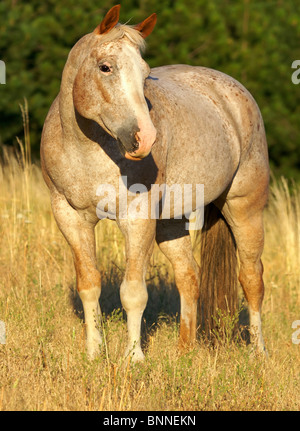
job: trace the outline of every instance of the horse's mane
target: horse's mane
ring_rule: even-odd
[[[116,26],[107,33],[103,35],[101,35],[101,43],[107,43],[126,37],[133,43],[138,46],[138,47],[141,51],[145,51],[146,44],[145,40],[142,36],[140,32],[135,29],[134,26],[131,26],[123,24],[118,23]]]

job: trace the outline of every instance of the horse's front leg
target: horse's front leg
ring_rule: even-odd
[[[118,223],[121,230],[125,237],[126,251],[126,266],[125,275],[120,288],[120,295],[122,304],[127,314],[128,340],[126,355],[131,357],[133,361],[139,361],[144,359],[144,355],[141,348],[141,319],[148,300],[148,296],[145,278],[148,262],[153,250],[155,234],[155,220],[119,220]]]
[[[99,299],[101,291],[101,281],[100,274],[96,267],[95,239],[94,230],[94,225],[88,222],[73,209],[62,195],[56,193],[51,196],[53,213],[60,229],[70,246],[72,251],[76,273],[77,291],[82,301],[84,312],[86,331],[86,347],[89,358],[94,358],[99,352],[99,347],[102,342],[101,336],[99,332],[99,326],[100,312]]]

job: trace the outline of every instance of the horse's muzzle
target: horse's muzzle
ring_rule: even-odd
[[[148,156],[156,140],[157,132],[155,128],[152,123],[146,127],[141,127],[139,131],[135,135],[135,144],[133,150],[125,152],[125,157],[130,160],[136,160],[134,161],[140,160]],[[138,145],[136,148],[136,143]]]
[[[155,128],[152,123],[148,123],[146,128],[145,125],[139,124],[139,127],[132,127],[130,131],[123,129],[118,129],[118,141],[121,153],[122,153],[126,159],[138,161],[148,156],[155,141],[157,133]]]

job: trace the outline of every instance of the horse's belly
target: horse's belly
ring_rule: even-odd
[[[226,142],[222,144],[215,139],[214,145],[208,142],[200,143],[187,150],[179,145],[174,146],[168,157],[168,161],[166,173],[166,183],[170,186],[179,183],[182,189],[187,185],[191,184],[193,189],[192,196],[193,203],[197,197],[197,190],[204,190],[204,203],[205,205],[217,199],[227,188],[233,179],[238,167],[239,161],[239,152],[233,148],[232,142],[226,145]]]

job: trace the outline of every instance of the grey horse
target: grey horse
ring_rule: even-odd
[[[96,262],[94,229],[99,220],[99,211],[115,220],[125,237],[126,249],[126,270],[120,289],[122,304],[127,313],[128,339],[127,355],[134,360],[142,360],[144,356],[140,342],[141,320],[148,298],[145,275],[155,241],[172,264],[181,301],[180,322],[180,346],[188,346],[195,341],[197,326],[197,309],[200,294],[206,289],[215,304],[221,294],[228,308],[231,300],[232,283],[227,276],[230,271],[237,279],[236,269],[225,262],[221,265],[213,256],[223,257],[229,253],[229,246],[239,257],[239,279],[249,306],[250,328],[253,344],[260,353],[265,350],[261,327],[261,308],[264,292],[261,257],[264,242],[263,211],[268,198],[269,167],[264,125],[257,104],[247,90],[234,79],[220,72],[203,67],[176,65],[158,67],[151,70],[141,55],[147,37],[156,25],[156,13],[136,26],[118,24],[120,5],[113,7],[94,31],[81,38],[71,50],[63,72],[60,91],[53,103],[44,124],[41,146],[42,173],[50,191],[53,214],[73,253],[77,279],[77,288],[84,307],[87,353],[93,358],[98,352],[102,341],[99,326],[101,281]],[[203,205],[207,208],[202,236],[205,242],[202,252],[200,269],[194,258],[190,235],[186,225],[186,208],[196,211],[200,209],[196,191],[199,184],[204,186]],[[162,197],[166,188],[175,186],[182,190],[192,184],[192,190],[178,206],[177,194],[170,202],[167,217],[162,217]],[[139,216],[137,205],[135,214],[124,211],[124,198],[128,209],[136,197],[143,197],[145,211]],[[153,188],[156,184],[160,188],[153,217]],[[226,282],[217,279],[218,272],[225,276]],[[104,194],[102,185],[110,186]]]

